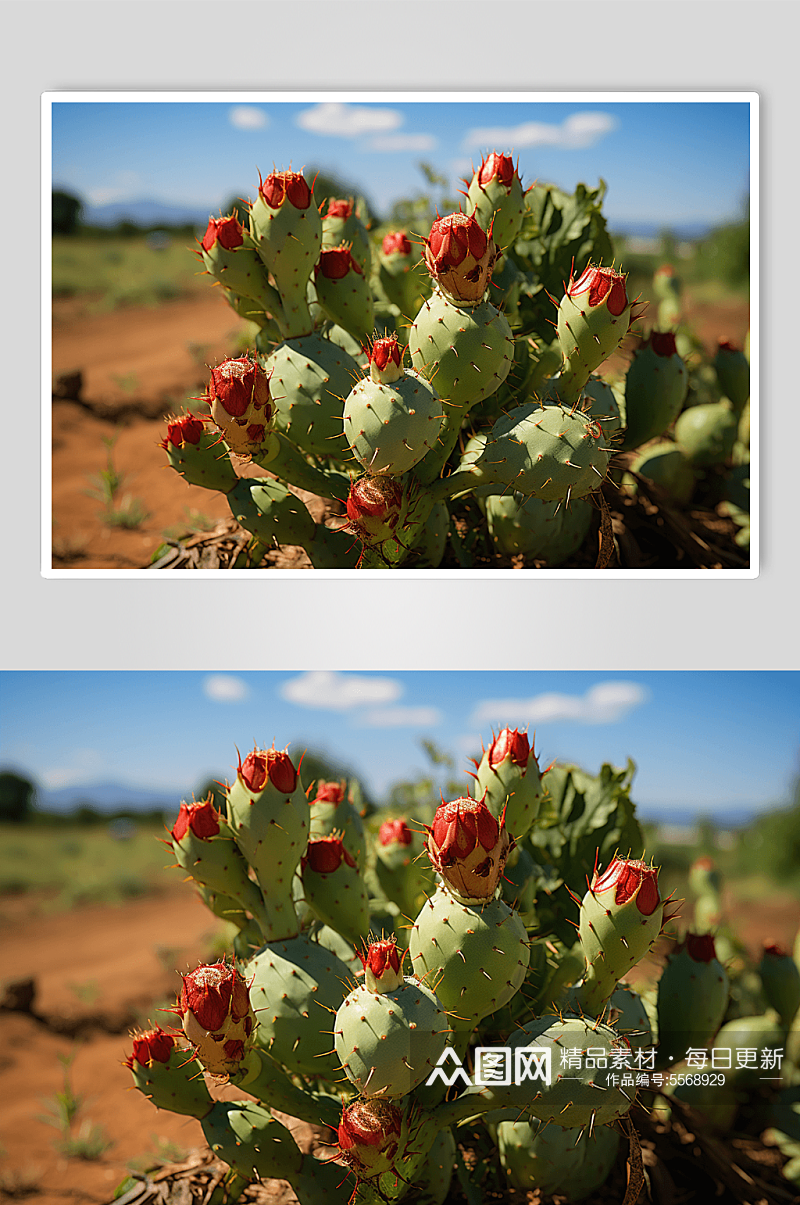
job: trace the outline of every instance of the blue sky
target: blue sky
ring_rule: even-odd
[[[412,778],[429,768],[419,740],[428,737],[454,757],[459,777],[471,768],[468,760],[503,724],[530,726],[542,767],[554,759],[574,761],[595,773],[605,760],[622,767],[631,756],[639,765],[633,793],[644,817],[653,808],[666,819],[671,808],[695,808],[729,815],[786,803],[799,771],[800,672],[582,672],[418,671],[358,673],[327,671],[220,673],[164,671],[8,672],[0,674],[0,765],[25,772],[46,788],[106,781],[188,795],[208,777],[229,778],[236,763],[236,747],[245,755],[254,745],[286,747],[297,757],[309,746],[353,767],[378,798],[393,781]]]
[[[453,193],[489,149],[515,153],[524,183],[551,182],[572,192],[579,181],[595,188],[601,176],[609,187],[604,209],[609,222],[718,223],[740,217],[749,186],[749,105],[730,101],[608,101],[601,99],[529,102],[496,100],[417,101],[389,96],[381,103],[315,97],[281,102],[244,96],[224,101],[126,102],[57,100],[53,105],[53,183],[93,204],[148,199],[217,211],[234,195],[255,197],[259,172],[313,165],[362,187],[379,212],[387,212],[394,200],[429,190],[418,163],[423,159],[450,180]]]

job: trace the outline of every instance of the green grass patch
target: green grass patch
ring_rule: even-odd
[[[93,308],[99,311],[128,306],[155,306],[174,298],[208,292],[208,280],[202,274],[202,264],[192,252],[192,239],[184,235],[173,236],[163,248],[149,245],[146,236],[139,238],[100,239],[78,236],[54,236],[52,256],[52,291],[54,297],[89,296],[94,297]]]
[[[163,826],[132,822],[131,835],[123,838],[111,836],[106,825],[65,825],[56,828],[0,824],[0,894],[38,892],[50,896],[48,906],[57,912],[90,902],[120,902],[175,884],[179,879],[178,872],[168,869],[173,857],[157,838],[166,836]]]

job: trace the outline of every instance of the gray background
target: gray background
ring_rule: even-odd
[[[6,51],[2,77],[5,155],[3,410],[3,588],[1,668],[488,668],[795,668],[798,664],[797,442],[799,425],[797,260],[798,90],[795,5],[768,0],[751,3],[682,2],[560,3],[383,2],[349,3],[36,3],[2,4]],[[357,88],[480,91],[756,90],[761,96],[761,575],[757,580],[444,580],[294,579],[200,580],[198,574],[175,580],[44,579],[40,574],[39,234],[29,203],[39,177],[40,94],[52,90],[304,90]]]

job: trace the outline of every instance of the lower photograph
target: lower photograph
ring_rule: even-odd
[[[792,671],[302,671],[6,672],[0,674],[0,916],[4,949],[0,982],[0,1192],[8,1199],[134,1205],[234,1202],[437,1205],[708,1202],[775,1205],[797,1201],[800,1188],[800,674]]]

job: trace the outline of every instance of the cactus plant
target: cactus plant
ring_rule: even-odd
[[[332,198],[323,216],[303,173],[276,169],[260,181],[244,224],[234,214],[212,217],[197,250],[205,269],[234,309],[258,327],[251,349],[213,367],[200,410],[171,417],[161,444],[169,464],[189,482],[225,493],[235,520],[252,536],[246,563],[257,566],[278,545],[302,547],[314,568],[430,568],[442,563],[449,542],[463,564],[463,546],[451,515],[473,498],[483,499],[485,516],[477,519],[485,550],[560,566],[590,538],[592,506],[615,453],[663,435],[681,407],[688,373],[671,331],[652,334],[618,388],[597,374],[640,315],[628,296],[626,274],[610,265],[611,249],[600,211],[601,194],[580,186],[572,199],[549,186],[524,187],[511,153],[494,149],[465,181],[464,210],[437,216],[423,237],[399,229],[367,229],[354,198]],[[718,354],[718,375],[738,416],[744,387],[741,361],[726,346]],[[705,430],[687,437],[686,452],[697,465],[709,464],[709,441],[729,455],[727,435]],[[309,492],[328,502],[329,516],[316,520],[293,490]],[[570,277],[557,298],[554,272],[566,259]],[[474,434],[482,440],[481,452],[465,457],[462,450]],[[242,478],[240,469],[249,461],[270,475]]]
[[[183,973],[172,1032],[157,1026],[134,1034],[127,1062],[134,1086],[157,1106],[198,1119],[211,1150],[230,1166],[229,1190],[254,1178],[286,1179],[303,1205],[329,1198],[336,1205],[423,1198],[440,1205],[458,1160],[457,1139],[466,1125],[497,1145],[501,1170],[510,1185],[582,1196],[603,1183],[618,1152],[620,1122],[629,1128],[638,1091],[652,1105],[649,1088],[618,1068],[679,1066],[659,1110],[689,1106],[714,1129],[729,1123],[747,1089],[758,1081],[759,1058],[775,1060],[796,1024],[797,968],[788,955],[768,946],[759,973],[772,1008],[760,1015],[737,1013],[711,933],[690,932],[668,958],[655,991],[626,983],[626,974],[652,950],[673,912],[659,891],[658,869],[641,856],[619,857],[619,844],[643,852],[629,792],[631,771],[604,766],[598,776],[557,764],[542,772],[527,732],[501,727],[475,764],[471,791],[418,816],[359,816],[355,784],[321,781],[304,788],[300,766],[287,750],[258,748],[238,762],[221,811],[209,799],[183,803],[167,842],[211,909],[235,920],[234,956]],[[333,1162],[303,1152],[272,1110],[328,1127],[337,1139]],[[725,1051],[734,1061],[718,1099],[683,1066],[688,1047],[713,1059]],[[691,868],[694,891],[720,894],[719,876],[706,860]],[[250,1099],[218,1098],[224,1084]],[[400,935],[408,923],[408,950]]]

